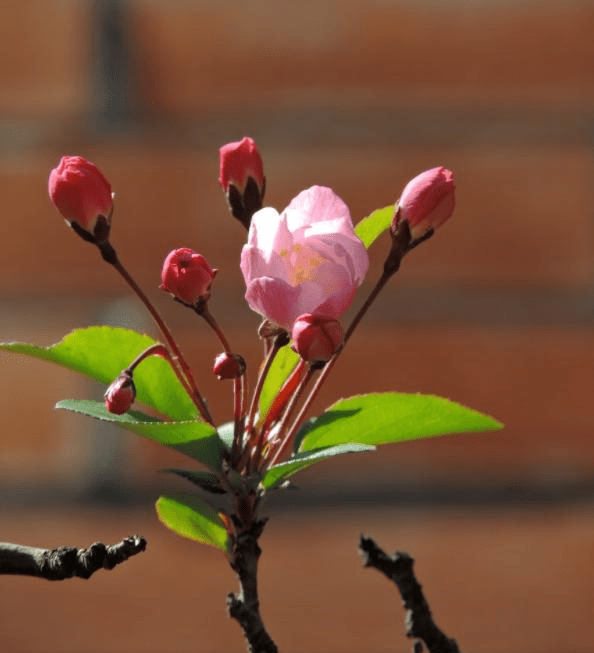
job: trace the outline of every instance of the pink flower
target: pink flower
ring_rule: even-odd
[[[251,217],[257,210],[261,209],[265,190],[265,180],[262,160],[255,142],[250,137],[244,137],[241,141],[229,143],[220,148],[220,171],[219,182],[225,192],[232,215],[236,218],[249,230]]]
[[[405,219],[408,223],[413,241],[420,239],[431,230],[435,230],[451,217],[455,206],[455,184],[453,172],[443,167],[436,167],[420,174],[409,182],[404,189],[398,204],[399,208],[396,218],[396,227]]]
[[[309,362],[327,362],[337,351],[342,344],[344,337],[344,332],[338,320],[317,315],[306,314],[298,317],[294,323],[292,330],[293,348],[303,359]]]
[[[108,388],[104,396],[105,405],[108,411],[111,413],[120,415],[128,411],[135,399],[136,391],[132,376],[129,371],[124,371],[116,378]]]
[[[195,306],[199,300],[205,301],[209,298],[211,284],[217,271],[210,266],[204,257],[189,248],[180,248],[170,252],[164,262],[161,275],[162,283],[159,288],[168,292],[183,303]]]
[[[241,267],[247,288],[245,298],[252,309],[289,331],[297,317],[306,313],[323,315],[328,318],[338,319],[349,306],[368,269],[368,256],[365,247],[354,231],[348,207],[329,187],[314,186],[298,194],[280,215],[274,208],[265,208],[254,214],[248,236],[248,241],[242,250]]]
[[[79,156],[63,156],[57,167],[51,170],[48,181],[48,190],[51,201],[71,226],[75,225],[94,235],[98,220],[102,215],[105,225],[103,229],[108,228],[113,208],[111,186],[104,176],[94,164]]]

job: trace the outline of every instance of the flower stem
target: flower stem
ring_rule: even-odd
[[[287,437],[287,441],[291,441],[300,427],[304,420],[308,411],[317,395],[321,387],[352,334],[359,323],[389,279],[393,275],[396,270],[388,272],[384,271],[375,286],[347,329],[345,333],[343,345],[326,364],[323,369],[315,384],[288,432]]]
[[[191,370],[171,333],[169,329],[149,299],[124,267],[112,246],[108,242],[99,247],[104,259],[113,266],[140,299],[151,315],[173,354],[172,358],[173,368],[180,381],[192,399],[203,419],[214,425],[214,421],[202,396],[194,380]]]
[[[286,408],[280,423],[278,431],[278,435],[280,442],[275,453],[270,452],[269,456],[265,456],[264,465],[268,468],[272,467],[284,454],[291,443],[293,436],[296,432],[295,428],[289,429],[283,438],[283,434],[294,412],[297,405],[307,386],[315,374],[317,370],[316,366],[310,365],[293,394]]]

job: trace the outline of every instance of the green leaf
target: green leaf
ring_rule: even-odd
[[[311,451],[296,453],[287,461],[278,464],[268,470],[265,475],[262,481],[262,485],[267,489],[273,489],[281,484],[285,479],[306,468],[316,463],[321,462],[335,456],[344,454],[375,451],[376,447],[357,443],[347,443]]]
[[[169,468],[161,470],[161,471],[179,476],[189,481],[199,487],[203,490],[215,494],[224,494],[228,491],[224,489],[218,476],[214,474],[192,470],[176,468]]]
[[[133,360],[136,356],[156,341],[148,336],[127,329],[104,326],[97,326],[73,331],[58,343],[48,347],[41,347],[20,342],[0,344],[0,350],[25,355],[54,363],[87,376],[107,385],[117,377]],[[138,400],[177,421],[193,420],[199,417],[197,409],[172,370],[168,362],[157,356],[152,356],[141,363],[134,372],[134,377]]]
[[[156,503],[156,511],[161,522],[176,533],[182,536],[220,549],[226,553],[228,549],[228,533],[218,513],[209,505],[194,495],[180,495],[161,496]]]
[[[295,367],[299,360],[299,355],[292,350],[288,345],[280,349],[276,355],[270,368],[263,386],[259,402],[259,414],[262,421],[265,418],[278,392]]]
[[[57,403],[55,408],[67,410],[112,423],[122,428],[141,436],[172,448],[200,462],[208,467],[217,471],[221,469],[223,445],[213,426],[201,421],[166,422],[137,411],[130,411],[122,415],[116,415],[108,412],[104,403],[90,400],[64,400]]]
[[[388,229],[390,225],[395,212],[395,205],[391,205],[374,211],[371,214],[359,221],[355,228],[355,232],[362,241],[368,249],[373,243],[382,233]]]
[[[298,436],[296,447],[300,451],[308,451],[349,442],[356,442],[372,445],[394,443],[453,433],[502,429],[502,424],[488,416],[443,398],[430,395],[395,393],[373,393],[356,396],[338,401],[320,416],[309,421]]]

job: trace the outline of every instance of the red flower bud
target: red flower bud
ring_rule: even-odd
[[[251,217],[257,210],[261,209],[265,190],[265,180],[262,160],[256,144],[251,138],[245,137],[240,141],[229,143],[220,148],[220,169],[219,182],[226,194],[229,207],[232,213],[247,229],[250,225]]]
[[[395,231],[402,221],[406,220],[409,226],[412,242],[419,240],[438,227],[451,217],[455,206],[455,184],[453,172],[443,167],[436,167],[422,173],[410,181],[406,186],[403,191],[398,204],[398,210],[391,230]]]
[[[246,371],[246,365],[244,359],[239,355],[225,352],[218,355],[215,360],[213,371],[219,380],[228,379],[234,379],[239,377]]]
[[[136,395],[136,391],[132,375],[129,371],[123,371],[112,383],[108,388],[104,396],[106,409],[111,413],[120,415],[128,411],[134,401]]]
[[[161,275],[162,283],[159,288],[168,292],[184,304],[194,306],[200,301],[206,301],[210,296],[210,288],[217,271],[210,266],[204,257],[189,248],[180,248],[170,252],[164,262]]]
[[[91,240],[107,241],[111,217],[113,210],[113,201],[111,187],[108,181],[94,164],[79,156],[63,156],[58,165],[50,173],[48,181],[48,190],[51,201],[70,225],[80,234],[81,230],[91,235]]]
[[[319,362],[327,362],[338,350],[343,343],[344,333],[341,325],[337,320],[318,315],[305,314],[298,317],[295,321],[292,329],[293,349],[305,360],[312,363]]]

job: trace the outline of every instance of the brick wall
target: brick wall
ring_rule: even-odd
[[[102,266],[95,251],[66,231],[46,198],[46,175],[62,153],[79,153],[99,164],[118,194],[112,235],[125,262],[165,311],[202,374],[217,415],[230,408],[226,390],[209,378],[208,365],[218,348],[206,331],[156,290],[161,260],[172,247],[187,245],[200,250],[220,270],[211,306],[256,367],[259,349],[252,334],[258,322],[243,305],[237,259],[243,240],[242,228],[228,216],[217,181],[217,146],[248,133],[258,140],[265,159],[269,202],[280,208],[298,191],[314,183],[329,184],[348,202],[356,219],[395,200],[408,179],[423,169],[442,163],[458,174],[458,206],[454,219],[430,242],[412,254],[354,339],[325,395],[325,403],[350,392],[393,389],[441,394],[489,413],[507,423],[504,432],[407,444],[369,459],[369,477],[390,479],[394,467],[404,477],[469,482],[521,478],[586,483],[594,473],[594,446],[591,439],[592,299],[594,232],[592,209],[593,45],[589,29],[594,13],[591,3],[462,3],[310,2],[279,12],[277,5],[180,1],[109,3],[27,1],[2,5],[0,114],[0,190],[4,206],[0,265],[1,337],[50,344],[72,328],[107,319],[110,304],[126,295],[120,280]],[[4,439],[0,469],[11,477],[62,479],[79,477],[77,461],[86,464],[94,436],[84,420],[53,413],[53,402],[66,396],[98,396],[101,389],[41,364],[3,356],[0,401]],[[132,472],[148,482],[165,454],[123,434]],[[386,243],[375,245],[374,273],[378,273]],[[336,477],[355,462],[331,465]],[[129,325],[136,317],[109,318]]]

